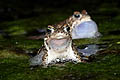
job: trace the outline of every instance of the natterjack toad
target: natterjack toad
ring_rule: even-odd
[[[81,13],[77,11],[73,12],[75,13],[67,19],[66,20],[70,25],[71,23],[72,33],[72,39],[87,38],[95,38],[101,35],[100,34],[98,31],[98,29],[97,25],[91,18],[87,13],[86,10],[83,10]]]
[[[63,61],[67,61],[71,60],[69,61],[81,62],[81,58],[76,49],[73,45],[72,42],[72,38],[70,32],[71,31],[69,26],[67,25],[65,21],[63,22],[62,22],[58,24],[51,26],[49,24],[48,29],[46,35],[44,39],[44,45],[38,52],[38,54],[34,57],[30,59],[30,64],[34,66],[35,65],[42,65],[47,66],[48,64],[55,63],[61,61],[61,62]]]

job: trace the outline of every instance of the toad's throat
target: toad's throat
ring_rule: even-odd
[[[49,42],[52,44],[56,45],[57,46],[61,46],[65,44],[66,42],[67,44],[68,39],[62,38],[64,39],[53,39]]]
[[[58,51],[61,50],[59,51],[64,50],[70,45],[71,40],[69,39],[71,38],[60,38],[62,39],[52,38],[54,39],[50,39],[50,41],[48,43],[50,47],[54,50]]]

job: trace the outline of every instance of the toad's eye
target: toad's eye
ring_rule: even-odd
[[[47,33],[53,33],[54,32],[54,28],[50,26],[48,26],[47,31]]]
[[[74,14],[75,19],[76,18],[79,18],[81,16],[78,14]]]
[[[47,31],[47,33],[51,33],[51,29],[48,28]]]
[[[71,31],[70,30],[70,28],[71,27],[68,26],[64,27],[64,31],[67,32]]]

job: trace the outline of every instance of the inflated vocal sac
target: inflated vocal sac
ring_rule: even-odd
[[[72,35],[72,39],[86,38],[95,38],[101,35],[100,34],[98,31],[97,24],[93,21],[86,21],[84,22],[83,22],[77,25],[73,28]]]

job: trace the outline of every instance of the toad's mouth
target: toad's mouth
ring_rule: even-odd
[[[52,39],[50,42],[50,43],[55,45],[58,46],[65,45],[63,44],[67,43],[68,39],[62,38],[64,39]]]
[[[71,40],[69,39],[71,38],[60,38],[62,39],[52,38],[54,39],[50,39],[48,43],[48,44],[52,49],[56,50],[60,51],[58,50],[63,50],[67,48],[69,45]]]

